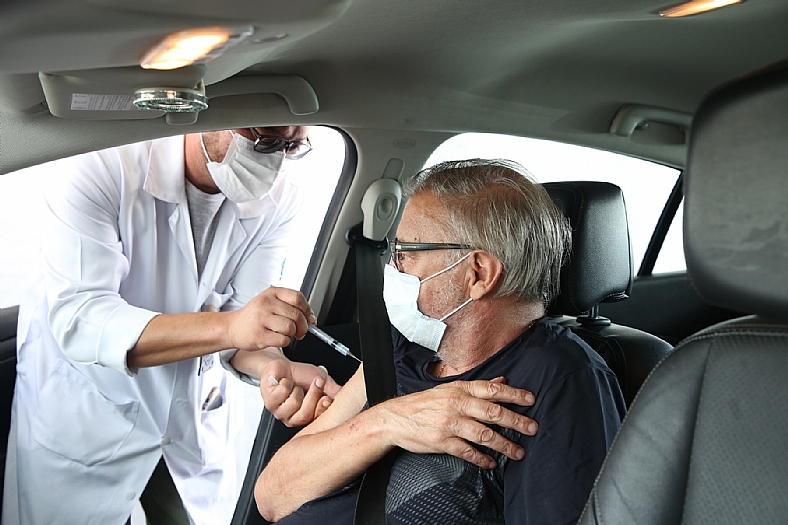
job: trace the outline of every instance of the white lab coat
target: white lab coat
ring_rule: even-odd
[[[207,302],[234,311],[267,287],[282,269],[288,227],[302,200],[296,188],[282,175],[264,199],[239,205],[226,200],[220,209],[217,231],[201,279],[197,280],[197,268],[184,184],[183,137],[172,137],[91,153],[46,164],[35,169],[57,170],[57,183],[48,190],[42,246],[44,278],[39,290],[31,290],[32,301],[21,304],[18,339],[18,375],[13,410],[3,514],[4,524],[124,525],[162,453],[193,523],[211,525],[229,524],[236,502],[235,459],[231,444],[241,416],[242,385],[215,360],[211,369],[198,374],[200,358],[138,370],[128,370],[125,357],[149,321],[158,313],[196,312]],[[214,410],[202,411],[202,405],[212,387],[220,387],[224,403]]]

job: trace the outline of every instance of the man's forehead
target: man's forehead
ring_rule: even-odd
[[[397,232],[397,237],[404,241],[413,241],[422,240],[440,235],[447,218],[447,212],[444,206],[429,192],[414,194],[406,204]]]

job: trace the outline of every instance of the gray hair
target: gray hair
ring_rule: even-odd
[[[559,292],[561,268],[567,259],[571,244],[571,229],[567,220],[556,206],[546,191],[525,168],[512,161],[502,160],[471,159],[444,162],[425,169],[403,184],[403,194],[406,199],[423,192],[430,192],[445,206],[448,213],[448,224],[441,225],[452,238],[444,241],[467,244],[496,256],[503,264],[503,278],[496,297],[515,296],[518,301],[548,305]]]

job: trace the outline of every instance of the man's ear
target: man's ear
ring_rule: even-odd
[[[500,260],[487,252],[481,250],[473,252],[469,258],[470,264],[470,298],[474,300],[478,300],[491,294],[499,287],[503,274],[503,265]]]

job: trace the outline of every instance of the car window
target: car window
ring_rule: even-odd
[[[292,226],[287,253],[278,281],[272,284],[296,289],[300,288],[330,202],[335,190],[345,162],[345,137],[333,128],[314,126],[310,132],[310,140],[314,149],[302,159],[286,164],[286,175],[302,190],[303,205]],[[44,170],[22,170],[0,176],[0,281],[0,307],[17,306],[29,281],[41,278],[38,255],[39,221],[43,205],[43,189],[47,183],[47,179],[55,175]],[[244,425],[238,433],[235,441],[238,481],[237,486],[240,491],[256,432],[256,425]],[[264,405],[258,389],[250,387],[244,390],[244,416],[246,421],[258,421]],[[136,524],[144,523],[144,515],[138,503],[131,523]]]
[[[345,137],[333,128],[314,126],[310,132],[310,140],[314,149],[302,159],[286,164],[286,175],[302,190],[303,205],[292,226],[286,258],[276,285],[300,289],[325,216],[342,172],[345,159]],[[0,176],[0,297],[0,307],[18,305],[30,280],[40,279],[38,243],[40,227],[39,220],[43,206],[43,190],[49,178],[57,175],[43,170],[22,170]],[[242,485],[256,431],[256,425],[243,425],[236,437],[235,443],[239,491]],[[257,388],[248,387],[244,391],[244,417],[246,421],[258,421],[263,408],[262,398]],[[138,503],[132,518],[132,524],[144,523],[144,514]]]
[[[310,141],[314,149],[308,155],[296,162],[289,163],[287,167],[287,176],[301,189],[304,199],[301,211],[294,220],[293,229],[294,234],[290,236],[287,257],[283,266],[278,285],[295,289],[300,288],[319,234],[322,224],[335,190],[345,162],[345,137],[339,132],[329,127],[315,126],[310,132]]]
[[[344,136],[332,128],[316,126],[309,133],[314,150],[302,159],[287,163],[287,175],[302,191],[304,200],[301,211],[295,219],[285,262],[276,285],[299,289],[308,266],[322,223],[342,170],[345,158]],[[0,252],[0,307],[17,305],[30,279],[38,278],[38,255],[39,219],[43,203],[41,190],[47,185],[47,178],[53,175],[41,170],[22,170],[0,176]]]
[[[659,253],[652,272],[653,274],[677,271],[686,269],[683,248],[683,201],[677,210],[669,229],[662,248]]]
[[[540,182],[569,181],[581,180],[610,182],[622,188],[626,202],[635,268],[639,267],[657,222],[669,195],[680,174],[679,170],[662,165],[610,152],[544,140],[497,134],[465,133],[451,138],[439,146],[426,162],[425,167],[444,161],[471,158],[501,158],[516,161],[522,165]],[[685,270],[680,217],[676,217],[661,250],[653,273]]]
[[[287,255],[282,267],[279,281],[272,284],[295,289],[300,289],[312,255],[317,239],[344,165],[345,159],[345,136],[337,130],[327,127],[315,126],[311,129],[309,137],[314,149],[302,159],[287,164],[286,174],[301,190],[303,197],[303,204],[300,212],[294,220],[288,242]],[[256,424],[243,425],[235,441],[238,480],[237,489],[241,488],[248,464],[257,429],[256,423],[260,418],[264,405],[258,388],[244,388],[244,419]]]
[[[42,189],[46,186],[48,177],[38,171],[23,170],[0,176],[0,251],[0,307],[17,306],[29,281],[38,270],[38,259],[39,219],[42,208]]]

